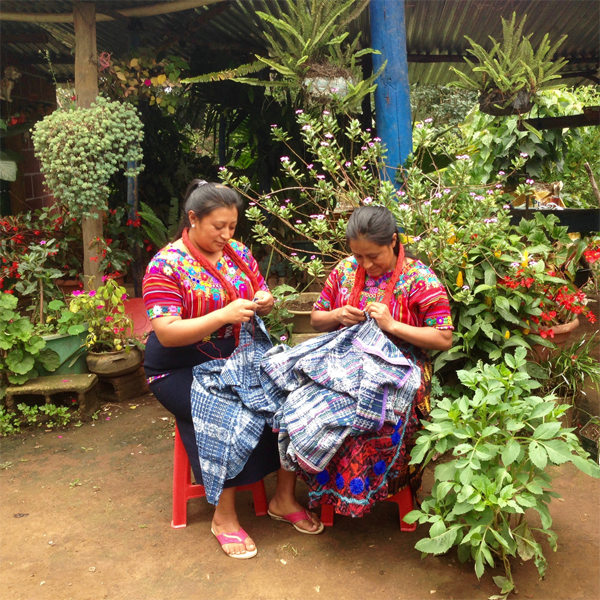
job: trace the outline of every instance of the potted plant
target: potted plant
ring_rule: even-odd
[[[593,417],[582,427],[579,433],[582,445],[585,450],[590,453],[593,460],[598,461],[598,452],[600,436],[600,419],[597,417]]]
[[[500,43],[490,36],[493,45],[489,52],[465,35],[471,46],[467,51],[477,59],[479,64],[475,64],[465,57],[465,61],[473,72],[471,78],[454,67],[450,68],[459,76],[459,81],[453,83],[456,87],[480,93],[480,111],[497,116],[527,113],[532,107],[536,92],[544,88],[550,87],[552,81],[560,78],[559,71],[569,62],[563,58],[553,61],[554,54],[563,43],[567,36],[562,36],[554,46],[550,45],[549,35],[546,33],[535,52],[529,40],[532,34],[522,36],[523,29],[527,15],[523,16],[520,21],[516,23],[516,12],[509,21],[502,18],[503,38]]]
[[[289,0],[285,6],[285,10],[274,10],[265,5],[266,12],[256,11],[264,26],[263,34],[269,44],[269,57],[256,55],[257,61],[236,68],[186,79],[183,83],[196,83],[230,79],[234,81],[268,87],[275,96],[287,101],[285,94],[277,94],[278,89],[290,92],[294,104],[300,95],[311,103],[324,104],[334,103],[347,112],[355,112],[360,109],[363,98],[375,89],[374,83],[385,67],[385,63],[378,71],[364,80],[359,59],[365,55],[379,52],[369,48],[358,50],[360,42],[360,32],[351,43],[346,41],[348,24],[361,14],[368,4],[369,0],[333,2],[329,0],[313,0],[308,4],[302,0]],[[270,77],[263,80],[247,76],[267,68],[271,68]]]
[[[104,276],[102,285],[98,289],[87,292],[75,291],[69,302],[69,310],[79,315],[81,319],[88,323],[88,333],[85,343],[88,349],[86,360],[90,371],[104,377],[117,377],[134,371],[141,365],[143,358],[143,344],[134,336],[132,319],[125,313],[124,301],[128,298],[124,287],[120,287],[112,278]]]
[[[518,347],[513,355],[507,354],[500,365],[480,364],[472,369],[457,372],[464,392],[454,393],[448,388],[431,413],[432,419],[419,434],[412,455],[411,464],[427,464],[437,452],[450,458],[435,467],[431,496],[425,499],[420,508],[403,517],[406,523],[431,523],[428,536],[418,541],[415,548],[426,554],[443,554],[456,545],[460,561],[474,560],[477,578],[483,575],[486,564],[493,568],[498,560],[504,570],[504,575],[495,576],[494,581],[502,591],[496,598],[503,599],[516,590],[510,559],[533,560],[542,578],[548,566],[537,536],[546,536],[551,548],[556,549],[557,535],[551,530],[552,519],[548,508],[552,498],[560,496],[552,490],[552,471],[547,467],[570,462],[586,474],[600,478],[600,468],[579,445],[576,435],[563,427],[559,419],[569,405],[557,405],[554,396],[539,397],[534,391],[541,385],[527,375],[526,350]],[[528,509],[536,511],[541,519],[541,529],[528,520]]]

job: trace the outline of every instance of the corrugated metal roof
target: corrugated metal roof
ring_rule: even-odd
[[[502,38],[501,17],[509,18],[514,10],[519,15],[528,14],[526,33],[533,32],[532,41],[535,45],[547,31],[554,42],[565,33],[569,37],[558,55],[573,59],[567,70],[595,72],[599,67],[600,45],[600,3],[596,0],[405,0],[410,83],[427,84],[444,84],[455,78],[449,67],[466,68],[459,57],[464,56],[469,45],[464,36],[468,36],[488,49],[491,44],[489,37]],[[173,51],[187,58],[196,47],[210,46],[219,48],[248,46],[250,52],[266,48],[260,20],[256,15],[256,10],[265,10],[266,5],[285,7],[285,0],[230,0],[226,9],[185,38],[185,45],[176,45]],[[3,21],[0,14],[0,37],[26,36],[44,32],[49,36],[45,43],[2,43],[3,56],[26,64],[37,63],[34,68],[48,73],[38,52],[47,49],[51,54],[54,70],[58,77],[73,77],[72,54],[74,50],[74,31],[72,23],[30,23]],[[139,33],[141,46],[158,46],[171,37],[183,35],[193,22],[219,5],[214,5],[139,19],[142,29]],[[128,29],[129,19],[97,22],[98,52],[106,51],[118,56],[127,52],[132,33]],[[59,0],[2,0],[2,12],[72,13],[72,2]],[[157,4],[159,0],[128,1],[96,0],[97,11],[114,10]],[[370,43],[368,9],[352,27],[363,30],[365,46]],[[580,77],[568,83],[587,81]],[[425,62],[442,60],[455,62]],[[443,59],[439,56],[455,57]]]

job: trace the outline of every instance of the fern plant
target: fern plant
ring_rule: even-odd
[[[376,78],[384,71],[385,64],[368,78],[363,79],[360,58],[366,55],[378,52],[370,48],[359,49],[361,32],[349,43],[347,26],[363,12],[370,0],[311,0],[310,6],[303,0],[288,0],[287,12],[266,6],[266,12],[255,11],[266,27],[263,33],[269,45],[268,57],[256,55],[257,61],[232,68],[187,79],[183,83],[200,83],[228,80],[267,87],[277,97],[277,90],[282,88],[291,92],[294,100],[301,94],[310,95],[310,84],[306,77],[332,77],[344,79],[347,89],[332,98],[328,97],[326,101],[337,101],[348,113],[357,110],[364,96],[374,91]],[[268,78],[262,79],[248,76],[268,68],[271,70]]]
[[[493,46],[489,52],[465,35],[472,47],[467,51],[478,60],[479,65],[465,58],[472,72],[471,77],[451,66],[460,79],[452,84],[456,87],[481,93],[480,102],[482,111],[492,114],[512,114],[513,108],[520,113],[525,113],[531,109],[533,96],[541,89],[553,86],[552,82],[560,77],[559,72],[568,62],[564,57],[554,61],[553,57],[568,36],[563,36],[552,46],[548,35],[546,33],[535,52],[530,42],[531,34],[524,36],[523,31],[527,14],[517,23],[515,12],[510,21],[502,19],[503,39],[500,43],[490,36]]]
[[[149,240],[159,248],[165,247],[174,234],[174,228],[177,226],[179,206],[178,199],[174,197],[171,200],[167,225],[158,217],[151,207],[143,202],[140,203],[142,209],[138,211],[138,215],[142,221],[141,225],[142,229]]]

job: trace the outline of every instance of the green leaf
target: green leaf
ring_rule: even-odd
[[[544,440],[554,438],[561,428],[561,422],[549,422],[547,423],[543,423],[536,428],[533,433],[533,439]]]
[[[543,471],[545,469],[547,462],[547,455],[545,449],[539,445],[537,441],[532,441],[529,445],[529,456],[534,465]]]
[[[430,538],[424,538],[418,541],[415,547],[416,549],[429,554],[442,554],[448,551],[452,547],[457,536],[457,528],[450,528],[440,535]]]
[[[460,476],[460,480],[463,485],[466,485],[470,483],[473,477],[473,472],[471,468],[472,467],[466,467],[461,471]]]
[[[44,367],[48,371],[53,371],[57,369],[61,364],[60,357],[57,352],[49,348],[45,348],[38,354],[37,359]]]
[[[493,579],[494,583],[500,588],[502,594],[507,594],[514,589],[514,585],[507,577],[503,576],[494,576]]]
[[[453,480],[456,472],[456,461],[453,460],[447,463],[443,463],[436,466],[434,473],[435,479],[439,481],[444,481]]]
[[[516,460],[519,455],[521,448],[521,446],[516,440],[512,439],[508,444],[501,454],[503,465],[508,466]]]
[[[552,525],[552,519],[550,515],[548,507],[544,504],[540,502],[535,506],[533,507],[539,514],[541,518],[543,529],[549,529]]]
[[[402,520],[406,523],[411,524],[415,522],[424,514],[422,511],[418,510],[414,510],[409,512],[409,513],[402,517]]]
[[[600,478],[600,466],[596,463],[589,459],[585,459],[578,455],[573,454],[571,458],[576,467],[586,474],[595,478]]]

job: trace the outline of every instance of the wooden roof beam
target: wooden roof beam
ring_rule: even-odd
[[[217,3],[224,0],[179,0],[172,2],[164,2],[159,4],[149,5],[114,11],[125,17],[147,17],[183,11]],[[2,12],[2,21],[30,22],[37,23],[73,23],[74,19],[73,13],[60,13],[56,14],[44,13],[18,13]],[[116,18],[108,14],[96,13],[96,21],[112,21]]]

